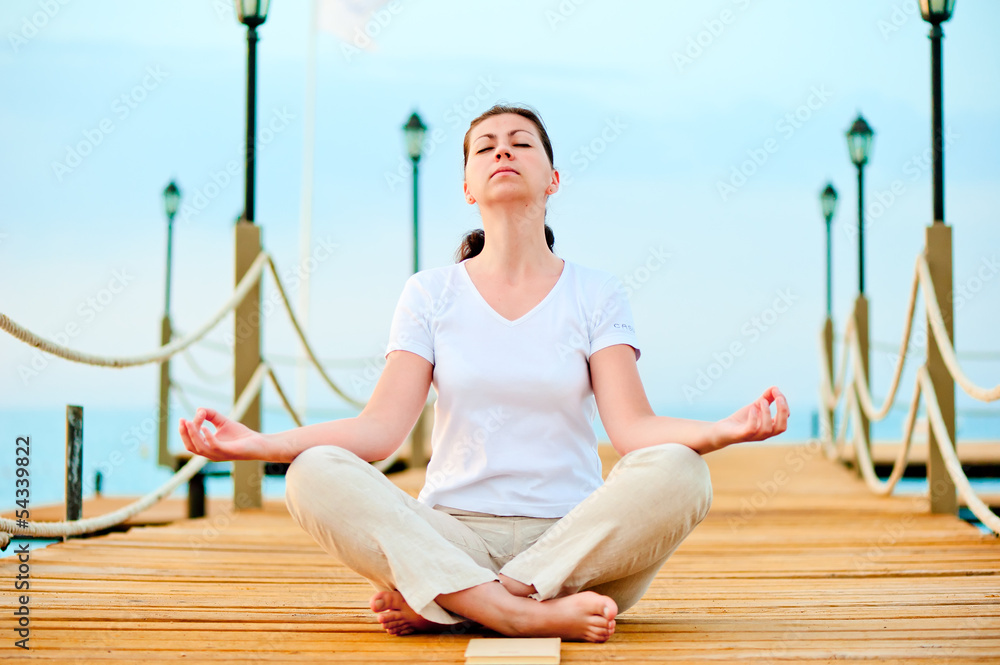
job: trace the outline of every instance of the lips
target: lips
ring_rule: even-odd
[[[513,169],[508,167],[504,167],[499,169],[492,174],[491,178],[496,175],[500,173],[507,172],[518,173],[517,171]]]

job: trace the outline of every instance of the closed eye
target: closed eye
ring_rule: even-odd
[[[492,149],[492,147],[486,147],[477,151],[477,154],[479,154]],[[528,144],[515,144],[515,147],[532,147]]]

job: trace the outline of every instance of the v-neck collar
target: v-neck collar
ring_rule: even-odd
[[[486,300],[475,285],[465,265],[468,259],[462,261],[459,265],[465,279],[478,299],[495,318],[506,325],[511,327],[519,324],[531,316],[553,298],[555,293],[562,283],[566,280],[569,267],[569,262],[563,259],[563,268],[556,282],[544,298],[525,314],[514,320],[509,320],[498,313]]]

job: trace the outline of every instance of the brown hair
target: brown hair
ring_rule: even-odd
[[[551,165],[554,169],[553,151],[549,137],[541,119],[537,113],[528,107],[502,104],[496,104],[479,116],[472,120],[463,140],[463,151],[464,155],[463,168],[467,165],[470,147],[470,135],[473,128],[485,119],[502,114],[517,114],[531,121],[537,128],[545,151]],[[476,229],[465,234],[456,254],[456,263],[478,255],[483,249],[485,241],[485,233],[483,229]],[[550,251],[554,249],[554,235],[551,228],[545,223],[544,229],[546,242]]]

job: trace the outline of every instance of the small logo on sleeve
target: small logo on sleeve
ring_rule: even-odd
[[[631,325],[624,323],[616,323],[612,325],[616,329],[620,329],[629,330],[627,331],[634,334],[634,329]]]

